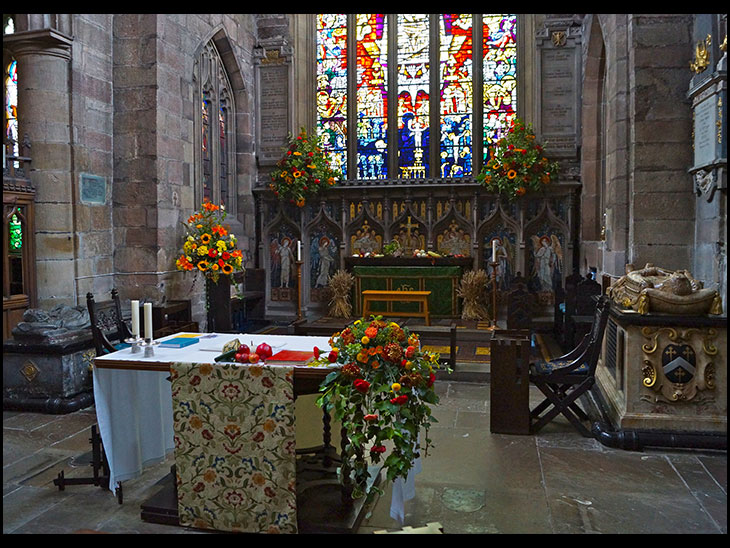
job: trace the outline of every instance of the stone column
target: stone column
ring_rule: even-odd
[[[20,139],[30,142],[30,153],[33,159],[29,175],[36,189],[35,226],[36,231],[38,308],[50,308],[59,304],[76,305],[74,280],[75,276],[74,199],[71,122],[70,115],[70,64],[72,37],[50,28],[36,30],[25,30],[3,38],[3,46],[11,51],[18,62],[18,86]]]

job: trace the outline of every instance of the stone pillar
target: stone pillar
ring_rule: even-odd
[[[75,278],[74,195],[70,106],[70,60],[72,37],[53,29],[47,28],[38,30],[24,30],[3,38],[3,46],[11,51],[18,62],[19,70],[18,90],[20,111],[20,138],[29,142],[33,160],[29,175],[36,189],[36,224],[38,308],[51,308],[59,304],[75,305]]]

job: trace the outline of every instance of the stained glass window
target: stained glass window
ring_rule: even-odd
[[[356,53],[357,71],[357,155],[358,175],[360,179],[388,178],[387,145],[387,32],[384,14],[358,14],[356,17],[357,31]]]
[[[211,162],[210,116],[210,100],[205,96],[201,103],[201,141],[202,163],[202,195],[204,200],[210,201],[212,197]]]
[[[318,14],[316,28],[317,60],[317,79],[316,94],[318,135],[324,137],[324,147],[333,165],[347,175],[348,162],[351,170],[350,179],[414,178],[439,177],[453,179],[473,176],[488,156],[490,147],[511,124],[516,115],[517,85],[516,16],[503,14]],[[348,110],[348,89],[356,95],[353,107]],[[348,139],[347,127],[356,133],[353,139]],[[356,69],[348,71],[348,62]]]
[[[340,170],[347,177],[347,159],[346,152],[347,130],[347,14],[318,14],[316,30],[317,62],[316,79],[317,135],[321,138],[324,151],[329,155],[333,168]]]
[[[440,176],[445,177],[461,177],[472,174],[472,141],[473,79],[472,61],[473,39],[472,15],[468,14],[443,14],[440,18],[440,78],[441,84],[440,107]]]
[[[397,57],[398,91],[398,158],[399,176],[407,178],[426,177],[429,172],[429,135],[430,59],[429,18],[428,14],[398,14]]]
[[[10,239],[9,246],[11,252],[17,252],[21,250],[23,245],[22,229],[22,225],[16,213],[13,213],[10,220],[9,225],[9,235]]]
[[[18,110],[17,77],[17,63],[14,59],[6,68],[5,86],[6,104],[5,108],[6,124],[6,141],[10,146],[7,152],[13,156],[19,156],[17,108]],[[15,167],[19,167],[17,161],[15,161]]]
[[[489,147],[502,137],[506,129],[510,127],[516,115],[517,89],[516,58],[516,16],[500,14],[484,14],[483,19],[483,129],[485,160],[488,156]]]

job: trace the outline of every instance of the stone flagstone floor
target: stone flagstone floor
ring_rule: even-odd
[[[440,423],[430,432],[434,443],[416,480],[416,498],[407,502],[405,526],[420,527],[437,521],[446,534],[523,533],[540,534],[623,533],[652,534],[727,533],[727,458],[725,452],[648,450],[635,452],[607,448],[595,440],[579,437],[565,420],[557,419],[537,435],[522,436],[490,434],[489,383],[446,380],[436,383],[442,400],[435,413]],[[158,488],[154,485],[169,469],[171,460],[149,467],[141,477],[124,483],[124,503],[120,506],[111,494],[91,485],[70,486],[60,493],[52,482],[62,469],[67,477],[87,476],[91,468],[78,459],[88,452],[89,426],[96,421],[93,407],[67,415],[3,412],[3,533],[62,534],[90,530],[112,533],[168,534],[200,533],[182,528],[146,523],[139,518],[139,505]],[[364,534],[401,528],[389,515],[390,487],[386,487],[384,495],[376,502],[357,532]]]

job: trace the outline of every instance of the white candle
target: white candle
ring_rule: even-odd
[[[492,262],[495,263],[497,262],[497,242],[495,238],[493,241],[492,239]]]
[[[145,339],[152,340],[153,336],[152,321],[152,303],[145,302],[144,305],[144,315]]]
[[[297,260],[300,261],[301,261],[301,241],[298,241],[297,244]]]
[[[132,330],[132,335],[134,338],[138,338],[140,333],[139,328],[139,300],[131,300],[131,308]]]

